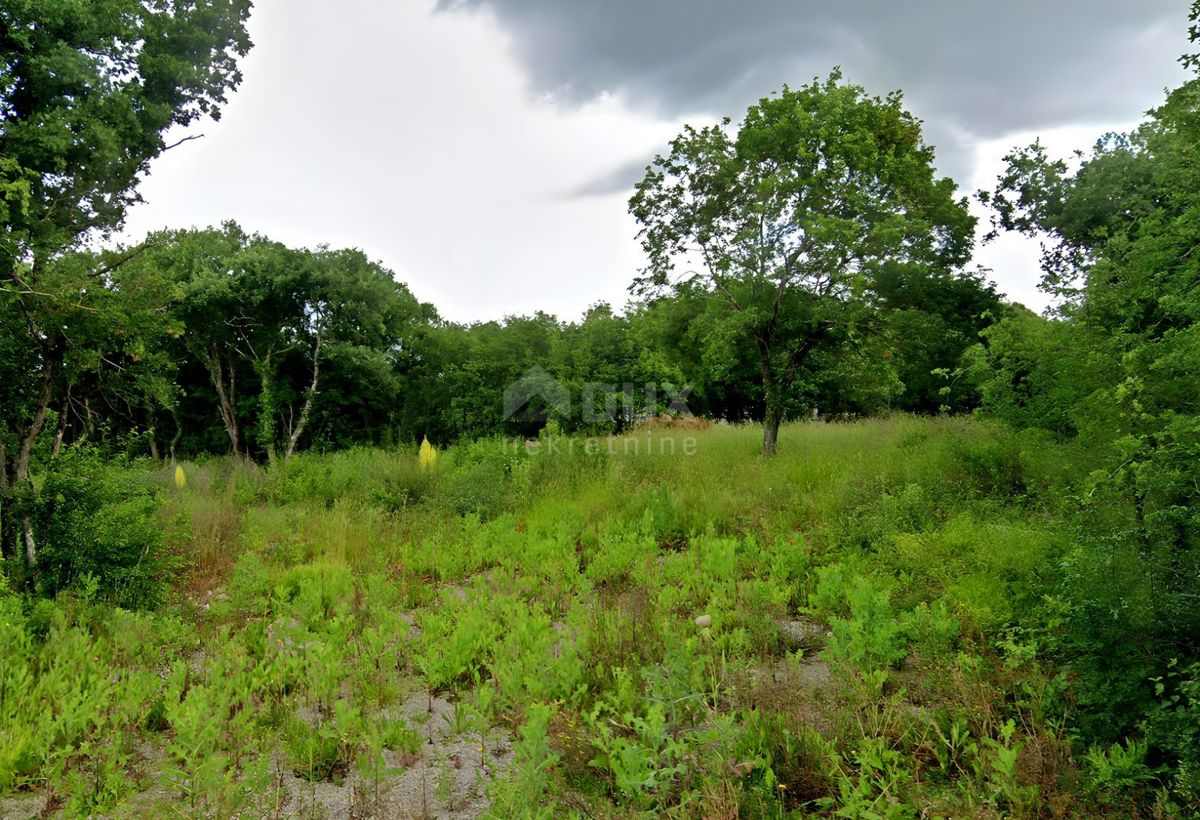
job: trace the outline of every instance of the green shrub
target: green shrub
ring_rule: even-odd
[[[514,772],[508,779],[497,783],[492,793],[494,804],[489,815],[497,817],[552,818],[560,814],[544,804],[551,782],[550,770],[561,756],[550,748],[549,725],[554,712],[553,706],[532,702],[525,711],[526,721],[520,730],[520,737],[514,744]]]
[[[1175,660],[1168,662],[1166,673],[1153,679],[1157,702],[1150,710],[1146,725],[1149,739],[1155,747],[1166,753],[1171,759],[1185,764],[1194,772],[1200,772],[1200,662],[1184,668]]]
[[[90,579],[99,597],[128,608],[153,608],[161,601],[177,562],[165,551],[163,523],[159,515],[160,491],[146,479],[119,465],[107,463],[94,451],[72,447],[54,460],[38,493],[35,514],[38,543],[37,587],[42,594],[50,596]]]
[[[313,725],[297,718],[290,723],[285,732],[284,741],[293,764],[294,773],[300,778],[312,782],[327,780],[339,781],[353,762],[363,728],[359,712],[344,701],[337,701],[333,717]]]
[[[870,672],[890,667],[904,658],[907,653],[905,631],[892,607],[890,591],[881,588],[864,576],[848,571],[840,563],[817,569],[817,587],[813,597],[815,605],[827,615],[832,633],[826,645],[825,654],[836,666],[862,672]]]
[[[1124,744],[1115,744],[1107,749],[1094,745],[1086,754],[1085,759],[1088,766],[1090,784],[1095,791],[1114,791],[1126,793],[1149,782],[1156,780],[1156,772],[1145,763],[1149,744],[1146,740],[1127,739]]]
[[[983,496],[1005,500],[1022,495],[1026,490],[1025,471],[1020,448],[1014,435],[994,429],[994,437],[984,438],[959,438],[951,449],[954,459],[967,487]]]
[[[302,453],[275,463],[266,472],[256,492],[257,498],[283,504],[300,503],[316,501],[328,507],[341,500],[352,499],[370,501],[390,510],[396,510],[414,504],[427,494],[436,479],[434,471],[424,471],[419,468],[416,451],[407,449],[387,450],[354,448],[332,454]]]

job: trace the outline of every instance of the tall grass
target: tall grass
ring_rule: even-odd
[[[173,762],[168,786],[200,812],[260,811],[269,773],[239,762],[239,744],[253,743],[266,760],[284,754],[308,780],[386,771],[385,738],[412,738],[388,710],[413,689],[455,700],[453,723],[481,740],[513,728],[518,750],[511,775],[488,788],[498,813],[521,813],[532,798],[548,813],[786,816],[790,812],[854,816],[1035,816],[1085,798],[1058,720],[1069,714],[1069,682],[1056,675],[1042,646],[1053,637],[1054,595],[1071,538],[1063,512],[1087,468],[1088,453],[969,419],[899,417],[842,424],[800,423],[784,427],[778,457],[763,458],[758,428],[724,424],[700,431],[657,429],[609,439],[545,439],[537,447],[494,439],[453,447],[423,468],[414,448],[299,456],[266,469],[223,459],[184,465],[188,484],[176,488],[171,470],[143,466],[139,480],[162,484],[164,519],[184,522],[177,548],[189,566],[176,607],[138,621],[161,660],[119,660],[139,669],[137,692],[46,679],[18,702],[43,703],[56,685],[94,703],[95,716],[59,742],[51,721],[20,729],[16,715],[0,709],[0,737],[20,735],[22,744],[5,784],[73,789],[79,805],[103,814],[139,790],[127,776],[109,791],[93,789],[78,772],[129,771],[128,759],[94,742],[118,730],[156,744],[163,728]],[[101,677],[111,650],[100,607],[68,597],[42,611],[13,615],[10,638],[25,681],[60,674],[50,634],[78,655],[94,644]],[[1125,751],[1119,761],[1140,805],[1148,808],[1154,777]],[[128,723],[137,714],[153,714],[141,730]],[[1096,766],[1119,759],[1101,749]]]

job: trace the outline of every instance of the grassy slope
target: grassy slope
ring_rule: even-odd
[[[91,810],[138,815],[170,808],[192,814],[259,816],[356,812],[621,816],[644,811],[697,816],[779,816],[792,811],[864,816],[1069,814],[1079,788],[1068,745],[1046,715],[1060,712],[1063,687],[1039,662],[1038,645],[1058,558],[1068,543],[1059,506],[1078,455],[967,420],[898,419],[785,428],[778,459],[757,456],[758,430],[734,427],[643,434],[588,450],[581,441],[538,452],[491,442],[455,448],[425,471],[410,452],[360,451],[298,458],[268,471],[221,461],[185,466],[189,486],[175,490],[166,471],[148,468],[136,478],[164,487],[164,515],[184,559],[176,604],[153,615],[122,612],[76,597],[27,609],[12,597],[0,599],[0,652],[9,662],[0,677],[0,787],[19,795],[14,807],[33,812],[49,799],[68,815]]]

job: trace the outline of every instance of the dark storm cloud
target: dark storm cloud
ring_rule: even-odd
[[[942,170],[961,177],[970,165],[969,149],[975,142],[1020,131],[1081,123],[1100,123],[1135,119],[1162,88],[1178,81],[1177,55],[1183,51],[1188,0],[913,0],[904,3],[873,0],[535,0],[438,0],[440,10],[490,9],[513,37],[514,47],[536,91],[580,103],[607,91],[669,116],[703,113],[738,116],[747,103],[787,83],[798,85],[841,64],[850,78],[879,93],[902,87],[911,107],[926,120],[928,140],[938,146]],[[630,168],[621,168],[581,192],[599,193],[630,177]]]
[[[652,160],[653,156],[644,156],[624,163],[600,176],[581,185],[568,193],[568,197],[579,197],[602,196],[617,193],[630,191],[636,183],[644,177],[647,167]]]

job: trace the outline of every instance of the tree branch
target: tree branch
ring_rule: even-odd
[[[182,138],[174,143],[165,146],[161,151],[164,152],[171,150],[185,143],[203,138],[205,134],[195,134],[197,135],[192,135]]]

